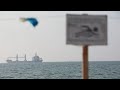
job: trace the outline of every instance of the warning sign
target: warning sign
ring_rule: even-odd
[[[81,15],[67,14],[67,44],[80,45],[107,45],[107,15]]]

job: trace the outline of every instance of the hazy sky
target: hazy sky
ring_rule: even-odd
[[[101,60],[105,61],[110,60],[110,61],[115,60],[120,60],[120,47],[119,49],[120,44],[120,40],[119,36],[120,32],[120,13],[115,11],[67,11],[31,11],[33,12],[27,11],[4,11],[6,12],[0,11],[0,62],[6,62],[7,57],[12,56],[16,56],[16,54],[19,54],[19,56],[24,56],[24,54],[28,54],[27,55],[28,60],[31,60],[32,56],[37,52],[39,56],[43,58],[45,62],[58,61],[81,61],[82,59],[82,46],[78,46],[66,45],[66,19],[65,15],[68,13],[74,14],[82,14],[86,13],[91,14],[106,14],[109,16],[108,25],[108,46],[95,46],[89,47],[89,60],[92,61]],[[18,19],[21,17],[35,17],[39,20],[40,24],[35,28],[34,28],[28,23],[23,23]]]

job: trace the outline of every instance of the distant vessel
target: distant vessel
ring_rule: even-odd
[[[37,52],[33,58],[32,56],[32,61],[27,61],[26,56],[26,55],[23,57],[18,57],[18,55],[17,53],[16,57],[9,57],[8,56],[7,63],[20,63],[33,62],[37,62],[37,63],[41,62],[39,63],[43,62],[43,59],[38,56],[37,54]],[[20,58],[24,58],[24,61],[19,61],[18,59]],[[10,59],[15,58],[16,58],[16,61],[13,61]]]

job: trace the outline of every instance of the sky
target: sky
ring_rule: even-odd
[[[89,46],[89,61],[119,61],[120,59],[120,47],[119,49],[120,44],[120,40],[119,36],[120,32],[120,24],[119,26],[120,20],[120,12],[118,11],[0,11],[0,61],[1,63],[6,62],[7,57],[11,57],[16,56],[17,53],[20,57],[23,56],[25,55],[23,54],[27,54],[27,60],[31,60],[34,55],[35,55],[36,51],[38,55],[43,58],[44,62],[55,62],[74,61],[82,61],[82,46],[80,46],[66,45],[66,14],[83,14],[102,15],[108,15],[108,45],[106,46]],[[39,23],[39,25],[35,28],[32,27],[29,22],[24,23],[19,20],[22,17],[34,17],[38,19]]]

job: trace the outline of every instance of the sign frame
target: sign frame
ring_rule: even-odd
[[[65,15],[67,16],[67,24],[66,22],[67,30],[67,35],[66,33],[67,37],[66,36],[67,40],[67,44],[76,45],[108,45],[108,37],[107,33],[108,29],[107,31],[108,27],[108,19],[107,15],[90,15],[84,14],[80,15],[76,14],[69,14]],[[78,34],[76,34],[74,34],[78,31],[79,31],[78,33],[81,31],[81,33],[83,29],[81,29],[81,26],[85,26],[83,27],[88,28],[87,26],[91,27],[89,28],[93,28],[93,29],[90,30],[99,30],[96,35],[95,37],[95,34],[93,37],[92,35],[94,35],[91,32],[84,32],[83,36],[82,37],[82,33],[79,38],[74,37]],[[90,37],[87,37],[91,35],[92,37],[89,38]],[[94,29],[96,28],[97,26],[97,29]],[[90,34],[87,34],[88,33]],[[97,36],[98,35],[98,38]]]

